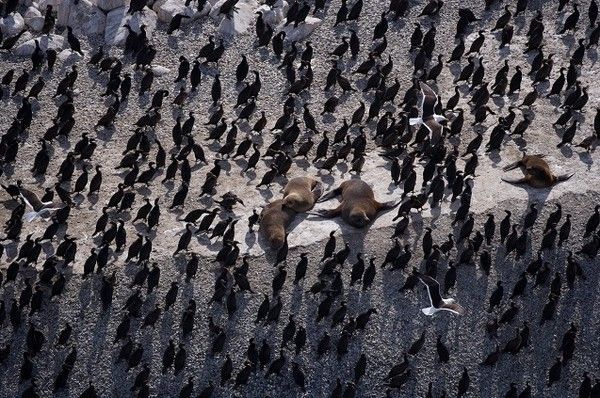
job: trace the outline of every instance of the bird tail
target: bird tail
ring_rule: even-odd
[[[420,310],[426,315],[431,316],[435,314],[436,310],[434,307],[427,307],[429,308],[424,308]]]
[[[40,217],[39,213],[34,211],[32,211],[24,213],[23,218],[25,221],[30,222]]]
[[[409,124],[411,125],[422,124],[423,122],[422,118],[418,117],[414,118],[410,118],[409,120]]]

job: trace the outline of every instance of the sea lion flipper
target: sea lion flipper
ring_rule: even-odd
[[[521,160],[520,160],[503,167],[503,171],[509,171],[515,169],[520,166],[521,162]]]
[[[572,174],[564,174],[556,176],[556,182],[561,182],[569,180],[575,173],[570,173]]]
[[[379,210],[382,211],[389,210],[394,208],[398,206],[403,201],[399,200],[401,201],[389,201],[381,203],[379,203]]]
[[[332,209],[327,209],[315,210],[305,213],[308,214],[315,215],[324,218],[334,218],[340,215],[341,212],[339,206],[338,208]]]
[[[320,197],[320,199],[316,202],[319,203],[326,201],[335,197],[341,194],[341,187],[339,187],[335,189]]]
[[[323,185],[322,183],[317,181],[312,190],[314,201],[317,202],[322,195],[323,193]]]
[[[515,179],[510,179],[502,178],[501,177],[502,181],[513,184],[518,184],[527,183],[527,180],[524,176],[523,178]]]

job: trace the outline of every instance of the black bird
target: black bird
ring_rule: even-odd
[[[563,34],[567,31],[575,29],[580,15],[578,8],[578,6],[575,2],[573,5],[573,12],[566,18],[562,29],[558,32],[559,34]]]
[[[73,34],[73,30],[71,26],[67,26],[67,30],[68,32],[67,37],[68,43],[72,51],[79,53],[83,58],[84,54],[83,51],[82,53],[80,42],[78,38]]]
[[[600,224],[600,205],[596,205],[594,208],[594,212],[589,218],[586,223],[585,232],[583,236],[585,238],[589,237],[596,230]]]
[[[561,373],[563,365],[561,358],[556,358],[556,360],[549,370],[548,375],[548,386],[550,386],[554,383],[559,381],[561,378]]]
[[[440,362],[445,363],[449,362],[449,352],[447,348],[443,343],[441,340],[441,335],[438,335],[436,344],[436,348]]]
[[[190,18],[189,16],[184,14],[178,13],[172,17],[167,30],[167,34],[171,35],[172,33],[180,28],[183,19]]]

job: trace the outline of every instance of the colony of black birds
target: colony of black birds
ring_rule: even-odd
[[[481,164],[496,163],[513,147],[559,147],[559,160],[573,165],[573,153],[594,168],[593,152],[600,141],[600,111],[596,111],[587,136],[583,128],[592,90],[581,78],[595,57],[600,33],[596,0],[580,4],[567,0],[550,5],[544,2],[486,0],[484,5],[455,9],[440,0],[372,2],[291,0],[281,24],[300,29],[310,14],[323,20],[327,43],[289,42],[286,33],[257,13],[251,47],[237,55],[234,40],[214,34],[193,43],[193,53],[179,54],[177,75],[157,73],[163,31],[181,43],[195,27],[212,25],[206,17],[181,25],[187,16],[178,13],[167,26],[159,26],[150,40],[145,28],[129,29],[123,50],[101,46],[91,52],[74,27],[57,27],[55,10],[48,4],[41,34],[65,32],[70,51],[84,57],[77,62],[58,60],[56,50],[42,50],[38,39],[30,61],[16,62],[10,53],[26,30],[0,40],[3,60],[0,101],[17,106],[15,114],[2,114],[0,157],[5,220],[0,248],[0,394],[7,396],[202,396],[288,396],[292,394],[339,397],[388,395],[407,396],[555,396],[600,397],[600,376],[593,338],[598,332],[593,308],[573,308],[575,297],[595,297],[597,257],[600,246],[600,207],[596,190],[585,202],[543,203],[530,187],[531,202],[522,215],[496,209],[480,217],[470,207]],[[390,169],[392,189],[401,199],[390,240],[376,242],[379,253],[353,248],[339,231],[332,231],[315,253],[286,247],[261,259],[243,251],[255,243],[260,211],[243,205],[257,193],[266,199],[292,175],[312,173],[329,182],[340,174],[360,178],[368,157],[378,157]],[[440,280],[440,293],[458,295],[466,314],[436,313],[434,320],[451,318],[446,333],[418,310],[428,301],[418,282],[425,276]],[[433,113],[442,117],[438,138],[428,125],[408,121],[422,115],[420,81],[435,88],[453,74],[455,89],[447,100],[438,99]],[[536,106],[543,102],[561,114],[552,125],[557,134],[535,132]],[[280,74],[286,83],[281,92],[279,115],[262,107],[264,86],[279,87]],[[521,361],[537,366],[510,377],[495,380],[493,368],[519,368]],[[452,21],[455,48],[440,46],[438,30]],[[104,111],[93,115],[81,97],[103,97]],[[218,12],[235,19],[238,0],[225,0]],[[167,226],[184,224],[174,251],[162,249],[174,239]],[[479,358],[459,354],[476,345],[492,348]],[[421,216],[424,208],[449,210],[433,222]],[[25,7],[15,0],[2,3],[2,17]],[[428,352],[436,352],[435,369],[426,370],[419,362]],[[147,0],[133,0],[127,13],[134,14],[148,6]],[[404,328],[412,328],[415,340],[390,339]],[[489,286],[485,297],[469,296],[474,284]],[[387,47],[401,36],[409,38],[398,54]],[[345,117],[339,115],[354,98],[359,106]],[[362,348],[370,340],[389,357]],[[366,12],[378,15],[374,26],[364,26]],[[559,53],[548,53],[549,43],[559,37]],[[485,59],[497,52],[503,61],[495,66]],[[81,73],[96,83],[91,89],[83,86]],[[573,177],[585,186],[592,177],[583,174]],[[247,184],[234,194],[231,180]],[[374,292],[384,289],[387,297],[379,303]],[[374,320],[389,330],[373,330]],[[456,374],[444,374],[444,368],[452,365]],[[482,323],[485,330],[463,330]],[[394,323],[406,315],[410,325]],[[573,362],[586,371],[574,374]],[[80,215],[95,215],[91,224]],[[237,59],[232,69],[225,59]]]

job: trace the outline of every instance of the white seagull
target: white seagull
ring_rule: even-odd
[[[19,195],[25,203],[32,211],[27,212],[22,216],[28,223],[38,218],[47,218],[51,216],[51,213],[61,208],[61,206],[51,201],[46,202],[42,202],[35,193],[27,189],[20,187],[19,191]]]
[[[425,315],[431,316],[440,311],[448,311],[458,315],[464,315],[465,311],[463,307],[456,303],[454,299],[444,299],[441,295],[439,283],[435,279],[421,273],[416,274],[422,283],[426,285],[429,296],[431,307],[425,308],[421,310]]]
[[[447,121],[447,118],[441,115],[435,114],[435,107],[438,101],[438,96],[425,82],[418,82],[423,96],[421,107],[421,117],[411,118],[408,120],[410,125],[424,124],[431,133],[431,143],[435,146],[440,140],[442,136],[442,132],[443,126],[439,123]]]

